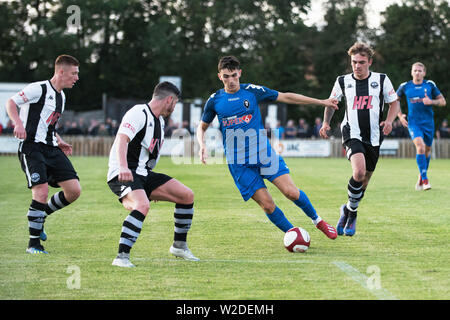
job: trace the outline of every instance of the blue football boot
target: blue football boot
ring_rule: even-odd
[[[344,233],[344,228],[347,222],[348,216],[348,211],[345,204],[340,207],[340,217],[337,224],[336,228],[338,236],[339,235],[343,235]]]
[[[349,212],[347,222],[344,229],[344,234],[347,236],[352,236],[355,234],[356,230],[357,212]]]

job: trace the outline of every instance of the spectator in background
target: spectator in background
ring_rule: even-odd
[[[171,137],[173,133],[178,127],[179,126],[175,123],[174,122],[172,118],[169,118],[167,126],[165,128],[165,134],[164,134],[167,138]]]
[[[102,124],[99,124],[97,132],[97,136],[101,136],[105,137],[106,136],[110,136],[110,131],[108,129],[108,125],[104,123],[100,123]]]
[[[319,133],[322,126],[322,119],[320,117],[316,117],[315,119],[315,123],[313,129],[313,136],[317,138],[321,135]]]
[[[78,126],[77,122],[75,121],[74,120],[71,124],[71,126],[67,129],[65,134],[68,135],[82,135],[83,133]]]
[[[438,131],[436,133],[437,138],[443,138],[445,139],[450,138],[450,128],[448,127],[448,123],[447,119],[444,119],[441,124]]]
[[[12,134],[14,130],[14,125],[12,121],[10,120],[9,120],[6,127],[4,128],[3,129],[3,134]]]
[[[92,136],[96,136],[99,128],[99,122],[97,120],[93,119],[91,119],[89,128],[88,129],[88,134]]]
[[[78,118],[78,127],[81,131],[83,135],[86,135],[88,132],[88,128],[84,118],[83,117],[79,117],[81,118]]]
[[[300,138],[307,138],[311,137],[311,134],[309,124],[304,120],[306,119],[302,118],[300,120],[299,118],[297,129],[297,137]]]
[[[273,132],[275,136],[273,136],[277,139],[284,139],[285,137],[285,130],[283,126],[282,126],[280,121],[278,119],[277,123],[277,127],[273,130],[275,132]]]
[[[115,136],[116,135],[119,128],[119,126],[117,120],[113,119],[111,122],[111,127],[109,131],[109,132],[111,136]]]
[[[295,126],[294,124],[294,120],[290,119],[287,122],[285,129],[285,139],[295,139],[297,135],[297,131]]]
[[[409,137],[408,130],[402,126],[401,121],[398,119],[396,119],[393,123],[393,128],[389,137],[396,138],[407,138]]]

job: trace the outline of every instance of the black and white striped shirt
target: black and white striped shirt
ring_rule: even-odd
[[[391,103],[397,100],[397,95],[390,80],[386,74],[370,72],[369,77],[363,80],[358,80],[351,74],[344,75],[338,77],[334,85],[330,98],[334,98],[340,101],[344,96],[346,105],[346,109],[344,118],[341,124],[342,137],[343,143],[350,139],[357,139],[367,144],[374,146],[379,146],[383,139],[382,128],[379,126],[382,121],[384,107],[384,103]]]
[[[164,141],[164,120],[162,116],[156,117],[147,104],[139,104],[134,106],[124,115],[119,128],[117,134],[125,134],[131,139],[128,144],[127,159],[129,169],[135,170],[138,175],[147,176],[149,170],[152,170],[156,165],[160,157],[160,150]],[[107,178],[108,182],[119,174],[119,165],[117,157],[117,147],[115,141],[110,151],[109,162],[109,168]]]
[[[40,142],[48,145],[57,146],[57,141],[55,133],[55,127],[60,117],[64,110],[66,99],[63,91],[59,92],[54,88],[49,80],[30,83],[21,91],[10,98],[20,107],[20,116],[27,134],[25,141],[36,142]]]

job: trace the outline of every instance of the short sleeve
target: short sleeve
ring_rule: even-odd
[[[25,104],[27,104],[36,103],[40,98],[42,94],[42,88],[40,84],[38,83],[32,83],[28,85],[23,89],[23,90],[17,93],[13,96],[10,98],[19,106]]]
[[[135,136],[145,125],[145,118],[146,120],[145,111],[141,108],[136,106],[126,112],[122,120],[119,128],[117,134],[121,133],[127,136],[132,140]]]
[[[441,93],[439,89],[437,87],[434,81],[430,80],[427,81],[431,88],[431,98],[434,99],[438,96],[442,94]]]
[[[329,97],[331,99],[336,99],[339,101],[341,101],[343,94],[341,87],[339,83],[339,77],[338,77],[335,82],[331,93]]]
[[[214,108],[214,100],[215,94],[212,94],[205,104],[204,110],[202,118],[202,121],[206,123],[211,123],[214,119],[216,115],[216,112]]]
[[[245,86],[245,90],[247,90],[251,92],[255,95],[257,102],[264,101],[275,101],[278,97],[279,94],[278,91],[268,88],[267,87],[253,84],[249,84]]]
[[[405,88],[406,82],[405,82],[401,84],[397,90],[397,92],[396,92],[398,97],[401,98],[405,93]]]
[[[383,89],[384,101],[386,103],[391,103],[397,100],[398,98],[397,94],[390,80],[386,74],[386,77],[384,81]]]

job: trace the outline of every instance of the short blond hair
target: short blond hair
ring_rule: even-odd
[[[420,62],[417,62],[413,63],[411,68],[415,67],[413,66],[418,66],[422,67],[425,72],[426,72],[426,68],[424,64]]]
[[[350,56],[358,54],[368,57],[368,58],[370,61],[373,57],[375,52],[374,51],[369,45],[361,42],[355,42],[348,50],[348,55]]]

